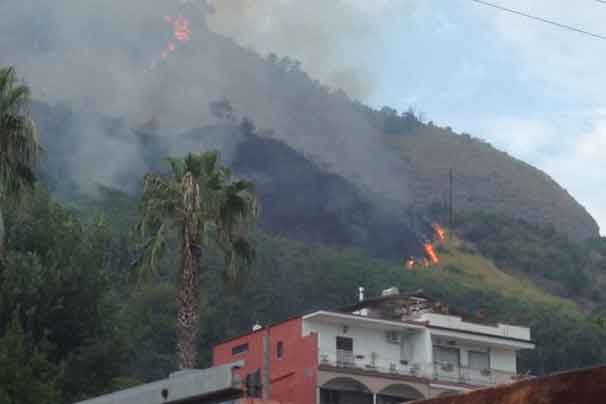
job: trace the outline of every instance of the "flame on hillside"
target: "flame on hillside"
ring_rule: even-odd
[[[405,260],[405,269],[412,270],[418,267],[423,267],[427,268],[440,263],[440,259],[435,247],[436,244],[443,244],[447,238],[447,233],[445,229],[437,223],[432,223],[431,227],[434,233],[432,239],[424,241],[423,244],[424,257],[420,258],[412,256]]]
[[[425,243],[424,245],[424,249],[428,259],[430,260],[431,264],[438,264],[440,261],[436,252],[433,245],[430,243]]]
[[[176,50],[176,44],[180,42],[182,43],[191,40],[191,34],[190,21],[185,17],[180,15],[175,17],[171,16],[165,16],[164,21],[172,26],[172,37],[163,50],[161,54],[162,58],[165,59],[172,53]]]
[[[170,25],[170,39],[169,39],[160,53],[160,57],[163,61],[166,59],[177,50],[179,44],[185,43],[191,40],[192,38],[191,24],[188,18],[182,15],[172,16],[168,15],[163,18],[163,22]],[[157,67],[159,60],[155,60],[144,70],[148,71],[153,70]]]
[[[191,35],[190,24],[188,19],[182,16],[179,16],[174,19],[173,29],[173,33],[174,39],[180,42],[185,42],[191,40]]]
[[[436,235],[439,240],[439,241],[444,242],[446,239],[446,230],[438,224],[437,223],[433,223],[435,224],[432,224],[432,228],[433,228]]]

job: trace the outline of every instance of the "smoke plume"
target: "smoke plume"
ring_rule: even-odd
[[[380,28],[381,18],[396,8],[409,7],[403,2],[388,0],[307,0],[303,1],[289,0],[208,0],[210,12],[209,25],[214,31],[224,34],[234,39],[243,46],[248,46],[263,54],[272,52],[293,57],[303,63],[304,70],[334,88],[342,89],[355,99],[366,100],[374,90],[373,78],[365,67],[369,51],[380,44],[377,33]]]
[[[1,22],[0,27],[0,65],[13,65],[31,87],[35,98],[53,105],[65,105],[81,118],[73,120],[70,154],[62,157],[69,160],[70,173],[82,184],[98,183],[124,188],[126,174],[143,170],[140,147],[124,129],[119,136],[108,136],[100,118],[85,118],[98,115],[120,120],[126,129],[136,129],[153,121],[157,130],[180,150],[178,134],[215,122],[207,106],[214,101],[228,99],[240,117],[249,116],[259,129],[273,129],[273,134],[330,171],[343,175],[373,193],[400,201],[407,201],[406,166],[383,145],[376,130],[351,102],[341,95],[329,95],[323,86],[310,79],[302,70],[309,70],[312,76],[361,98],[372,92],[372,81],[364,69],[365,44],[372,40],[380,15],[391,7],[391,1],[313,0],[300,1],[270,0],[171,1],[163,0],[4,0],[0,5]],[[192,40],[175,44],[175,51],[164,60],[160,55],[173,34],[167,16],[187,17]],[[290,71],[258,55],[273,52],[302,60],[301,70]],[[231,38],[253,49],[245,50],[235,44]],[[217,146],[216,142],[211,145],[200,144],[201,148]]]

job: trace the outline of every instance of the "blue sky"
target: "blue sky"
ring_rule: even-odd
[[[438,124],[488,140],[497,147],[547,172],[584,205],[606,232],[606,188],[603,179],[606,168],[606,101],[603,94],[606,87],[605,41],[506,13],[466,0],[209,0],[218,10],[210,26],[263,54],[272,51],[297,58],[311,75],[330,85],[342,87],[351,95],[378,107],[388,105],[403,110],[411,106]],[[498,4],[600,34],[606,35],[606,5],[594,0],[490,0]]]

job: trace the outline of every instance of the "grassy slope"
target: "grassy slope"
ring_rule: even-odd
[[[501,270],[490,260],[480,255],[465,252],[464,243],[459,240],[455,239],[446,242],[443,246],[438,247],[441,263],[431,271],[437,280],[443,279],[455,281],[468,288],[490,290],[507,298],[522,299],[531,302],[556,306],[572,315],[582,315],[575,302],[549,294],[537,286],[530,280],[519,275],[516,277]]]

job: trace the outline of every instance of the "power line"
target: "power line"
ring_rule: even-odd
[[[544,23],[586,35],[602,40],[606,40],[606,36],[598,34],[588,31],[572,26],[564,24],[558,22],[529,14],[516,10],[482,0],[470,0],[473,2],[486,6],[490,7],[506,12]],[[599,2],[606,4],[606,0],[595,0]]]

